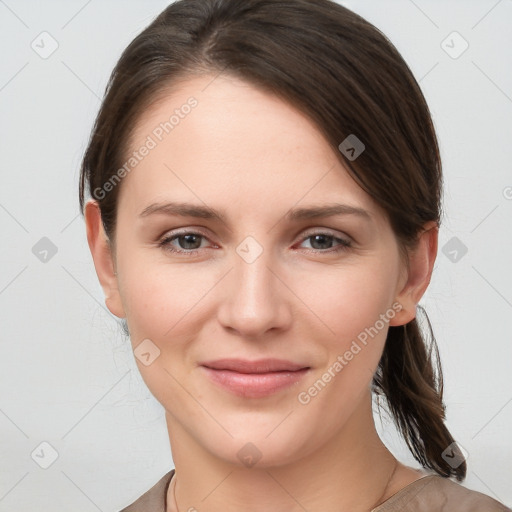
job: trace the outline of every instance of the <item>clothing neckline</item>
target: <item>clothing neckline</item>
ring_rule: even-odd
[[[423,484],[428,485],[429,481],[438,478],[442,478],[436,474],[426,474],[404,486],[376,507],[369,512],[384,512],[389,509],[390,506],[394,504],[403,497],[406,493],[410,493],[412,491],[418,486]],[[178,512],[177,504],[175,498],[175,469],[172,469],[167,475],[168,481],[165,487],[164,495],[165,511],[167,512],[169,505],[172,507],[171,512]],[[170,493],[173,502],[169,504],[167,500]]]
[[[383,512],[389,509],[389,505],[390,506],[394,504],[399,500],[407,493],[409,493],[422,483],[426,485],[430,482],[425,481],[437,478],[443,478],[436,474],[427,474],[411,482],[403,487],[393,494],[383,502],[369,512]]]

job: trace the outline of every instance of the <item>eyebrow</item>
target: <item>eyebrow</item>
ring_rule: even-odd
[[[145,217],[155,214],[160,214],[218,220],[226,224],[227,218],[225,214],[210,207],[181,202],[170,202],[166,203],[154,203],[145,208],[139,215],[139,217]],[[301,220],[342,215],[353,215],[358,216],[367,221],[372,221],[372,215],[366,210],[359,207],[338,203],[334,203],[291,209],[284,215],[284,218],[290,221],[297,221]]]

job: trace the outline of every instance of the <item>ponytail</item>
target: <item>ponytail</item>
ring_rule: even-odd
[[[443,452],[455,441],[445,425],[445,407],[443,401],[443,383],[442,370],[437,346],[428,316],[422,307],[418,306],[426,318],[431,339],[429,346],[426,344],[416,318],[403,326],[390,326],[383,354],[373,381],[373,391],[378,395],[384,395],[399,431],[414,457],[422,466],[433,470],[443,477],[455,477],[459,482],[465,478],[467,469],[465,460],[455,468],[443,456]],[[457,456],[457,460],[463,459],[462,453],[455,443],[450,458]]]

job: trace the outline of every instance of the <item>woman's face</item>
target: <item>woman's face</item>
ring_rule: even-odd
[[[396,239],[383,211],[350,177],[336,154],[309,119],[283,101],[237,79],[224,76],[193,77],[145,112],[138,121],[127,160],[136,151],[137,163],[121,182],[114,255],[118,290],[111,290],[107,303],[113,314],[126,317],[139,369],[149,389],[165,408],[170,429],[185,432],[202,448],[222,459],[241,465],[239,450],[254,450],[261,455],[260,465],[291,462],[313,451],[337,435],[368,401],[370,384],[382,352],[388,327],[408,322],[399,311],[400,293],[406,281]],[[204,368],[204,363],[228,358],[252,361],[270,358],[285,360],[307,370],[256,376]],[[338,214],[314,216],[308,209],[340,206]],[[215,381],[224,378],[233,384],[227,387]],[[205,214],[214,210],[221,218]]]

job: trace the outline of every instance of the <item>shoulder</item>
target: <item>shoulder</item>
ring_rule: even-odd
[[[168,486],[176,469],[172,469],[167,473],[153,486],[142,495],[134,502],[120,511],[121,512],[165,512],[166,506],[166,497]]]
[[[512,510],[496,500],[482,493],[468,489],[460,484],[449,479],[436,475],[428,475],[408,485],[374,510],[373,512],[389,512],[393,510],[404,512],[505,512],[512,512]]]

